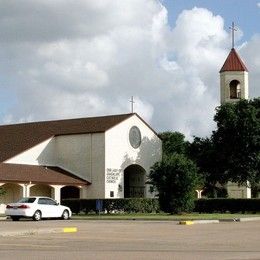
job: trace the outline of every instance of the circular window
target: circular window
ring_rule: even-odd
[[[141,142],[141,133],[138,127],[137,126],[133,126],[133,128],[132,126],[129,132],[129,140],[132,147],[136,149],[137,148],[140,146]]]

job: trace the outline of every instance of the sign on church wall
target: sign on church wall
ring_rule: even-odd
[[[107,168],[106,175],[106,183],[117,183],[119,179],[119,178],[121,175],[122,171],[121,169],[117,169]]]

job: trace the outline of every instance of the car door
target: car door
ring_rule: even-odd
[[[55,218],[57,217],[61,217],[61,215],[62,213],[60,208],[57,202],[54,200],[50,198],[45,198],[46,203],[46,207],[49,217]]]
[[[42,218],[48,218],[50,217],[50,213],[47,203],[46,198],[39,198],[38,201],[38,208],[41,212],[42,214]]]

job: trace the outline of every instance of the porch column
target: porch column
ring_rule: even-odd
[[[53,188],[52,191],[52,198],[58,202],[59,204],[61,199],[61,193],[60,195],[61,191],[60,193],[62,187],[64,187],[64,185],[49,185]]]
[[[24,184],[19,183],[18,185],[19,185],[23,188],[22,195],[24,197],[29,197],[30,195],[30,188],[34,185],[32,184],[24,183],[26,184],[22,183]]]
[[[246,190],[246,198],[251,198],[251,185],[249,181],[247,181]]]
[[[5,203],[1,203],[1,200],[0,202],[0,214],[4,214],[6,206],[6,204]],[[4,185],[6,183],[0,183],[0,187]]]

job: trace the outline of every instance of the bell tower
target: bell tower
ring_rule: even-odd
[[[222,67],[220,71],[220,90],[221,104],[228,102],[235,102],[241,99],[248,99],[248,71],[245,65],[242,60],[239,56],[234,47],[234,33],[235,29],[234,27],[234,23],[232,23],[232,48]]]
[[[236,31],[235,27],[233,22],[230,28],[232,31],[232,46],[231,50],[222,67],[220,71],[220,99],[222,105],[228,102],[236,102],[242,99],[248,99],[248,71],[245,65],[242,60],[239,56],[234,47],[234,31]],[[240,185],[237,183],[231,182],[229,181],[226,186],[229,198],[251,198],[251,191],[250,184],[248,181],[246,185]]]

